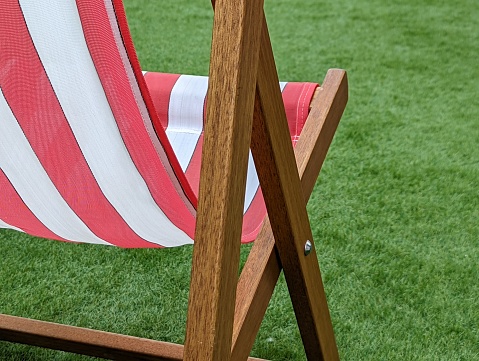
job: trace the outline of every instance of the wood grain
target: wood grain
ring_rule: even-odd
[[[346,71],[339,69],[330,69],[327,73],[321,87],[318,89],[317,96],[314,97],[311,103],[311,110],[307,119],[313,120],[305,122],[300,139],[296,145],[294,152],[299,174],[301,175],[301,180],[303,192],[306,201],[308,200],[325,159],[340,120],[342,116],[348,100],[348,83]]]
[[[308,358],[334,360],[335,345],[320,276],[314,252],[307,258],[300,256],[305,239],[312,239],[297,171],[287,170],[294,165],[285,119],[269,37],[263,15],[263,2],[216,0],[207,113],[201,177],[196,239],[194,251],[185,349],[180,345],[4,315],[0,315],[0,339],[118,360],[128,359],[149,360],[228,360],[242,344],[241,332],[246,333],[258,328],[281,268],[276,252],[276,246],[283,264]],[[253,297],[241,291],[243,280],[239,286],[237,314],[243,327],[235,327],[235,343],[232,348],[236,277],[238,265],[248,148],[252,125],[253,103],[256,107],[252,144],[255,160],[261,169],[259,173],[272,221],[272,227],[277,239],[275,248],[271,230],[267,221],[260,237],[263,241],[253,248],[251,265],[260,262],[264,271],[257,279]],[[303,175],[303,194],[314,185],[316,168],[304,160],[297,163]],[[329,142],[325,151],[315,143],[304,145],[312,160],[324,159]],[[255,312],[248,302],[251,297],[263,305]],[[333,100],[332,113],[342,113],[340,101],[335,104]],[[319,280],[319,292],[311,285]],[[325,138],[332,137],[333,132],[324,132]],[[258,81],[256,103],[254,99],[256,82]],[[258,55],[261,63],[258,72]],[[249,320],[255,318],[255,326]],[[246,279],[248,270],[241,279]],[[319,311],[314,307],[319,303]]]
[[[282,267],[277,253],[269,219],[266,219],[261,231],[253,246],[242,272],[238,284],[233,337],[232,360],[245,360],[251,350]],[[304,198],[307,203],[313,188],[310,181],[311,178],[317,179],[348,99],[348,90],[347,79],[345,71],[337,69],[330,69],[327,74],[321,86],[315,94],[310,106],[311,110],[294,151],[298,167]],[[306,169],[309,174],[305,179]]]
[[[183,360],[183,346],[175,344],[65,325],[4,315],[0,315],[0,339],[4,340],[116,360],[134,359],[141,360]],[[232,360],[243,360],[247,359],[282,267],[275,249],[274,239],[267,219],[254,245],[240,278],[237,294],[234,339],[232,356]],[[315,170],[317,177],[347,100],[347,80],[344,70],[330,70],[311,104],[312,109],[306,122],[304,129],[295,149],[295,153],[298,164],[303,164],[299,170],[301,177],[309,166]],[[302,186],[305,199],[309,198],[312,187],[306,187],[302,176]],[[249,357],[250,361],[259,359]]]
[[[108,359],[117,360],[173,361],[183,360],[183,345],[164,342],[124,335],[54,323],[6,315],[0,315],[0,340],[8,341],[43,347]],[[257,358],[248,358],[248,361],[262,361]]]
[[[289,137],[286,118],[279,88],[275,64],[267,28],[265,21],[262,33],[256,98],[251,147],[267,207],[276,244],[284,271],[308,360],[339,360],[337,348],[332,327],[311,231],[293,151]],[[304,245],[309,239],[313,244],[311,253],[308,257],[304,253]]]
[[[129,336],[121,335],[100,331],[17,317],[4,315],[0,315],[0,339],[7,341],[17,342],[37,346],[83,354],[91,356],[117,360],[150,360],[163,361],[182,360],[183,352],[183,347],[179,345]]]
[[[251,133],[261,25],[263,17],[263,1],[217,0],[215,5],[208,99],[200,181],[200,186],[188,312],[184,360],[195,361],[225,361],[230,359],[231,353],[232,335],[241,232],[248,152]]]

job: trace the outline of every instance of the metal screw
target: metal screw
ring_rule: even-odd
[[[307,240],[304,247],[304,252],[305,256],[307,256],[311,253],[312,247],[312,243],[308,240]]]

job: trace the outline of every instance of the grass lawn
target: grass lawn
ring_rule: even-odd
[[[266,10],[281,80],[321,81],[329,67],[339,67],[349,71],[350,100],[322,172],[308,206],[339,349],[342,360],[459,360],[470,361],[479,360],[479,104],[479,2],[475,0],[410,0],[386,1],[277,0],[267,1]],[[71,245],[36,239],[10,231],[0,231],[0,312],[183,343],[191,256],[191,247],[163,250],[127,250],[85,245]],[[192,0],[124,0],[142,67],[147,70],[206,75],[208,67],[212,11],[208,1]],[[253,350],[254,356],[276,360],[305,360],[285,282],[281,279]],[[0,360],[89,360],[81,356],[0,342]],[[249,247],[243,247],[242,256],[246,256]]]

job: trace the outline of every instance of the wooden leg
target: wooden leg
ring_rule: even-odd
[[[231,355],[233,323],[244,198],[245,194],[247,161],[251,132],[259,51],[259,43],[263,14],[263,1],[231,0],[216,0],[215,10],[206,120],[196,229],[185,343],[185,361],[228,361]]]

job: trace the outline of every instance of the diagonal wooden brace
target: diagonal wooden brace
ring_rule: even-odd
[[[236,361],[245,360],[251,350],[282,268],[269,221],[267,218],[262,229],[253,246],[242,272],[238,283],[233,338],[232,360]],[[348,96],[347,79],[345,71],[338,69],[332,69],[328,72],[311,105],[311,111],[306,122],[302,133],[294,150],[302,187],[304,198],[307,203],[316,180],[318,176],[337,127],[346,105]]]
[[[308,360],[338,360],[339,358],[320,272],[302,190],[292,146],[289,137],[286,118],[279,88],[276,69],[266,22],[264,21],[262,34],[257,82],[257,98],[256,98],[251,147],[265,199],[278,252],[284,271]],[[306,242],[311,246],[309,256],[305,252]]]

